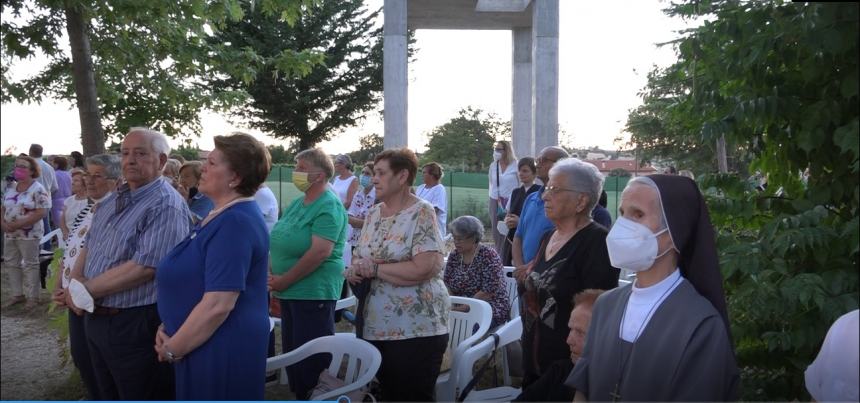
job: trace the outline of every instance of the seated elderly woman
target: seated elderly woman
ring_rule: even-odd
[[[491,305],[493,313],[491,328],[505,323],[510,318],[510,305],[508,301],[508,295],[504,280],[503,267],[501,260],[495,249],[480,243],[484,232],[483,224],[476,217],[470,216],[461,216],[452,221],[449,225],[449,229],[453,235],[455,250],[449,254],[443,279],[449,290],[450,295],[474,298],[484,300]],[[451,309],[460,309],[456,307]]]
[[[571,302],[573,295],[585,289],[611,289],[617,286],[619,270],[610,265],[606,243],[607,229],[592,221],[591,212],[599,197],[603,184],[603,177],[594,165],[572,158],[557,162],[549,171],[549,178],[542,196],[546,216],[556,228],[545,233],[531,269],[524,278],[525,292],[523,296],[525,308],[522,313],[524,330],[522,338],[524,371],[523,386],[527,386],[541,376],[546,369],[555,361],[569,356],[569,350],[565,340],[569,332],[567,325],[572,307]]]

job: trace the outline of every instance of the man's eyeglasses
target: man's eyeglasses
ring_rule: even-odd
[[[553,194],[557,192],[565,191],[572,192],[577,192],[577,191],[570,189],[563,188],[556,186],[546,186],[544,189],[544,193],[547,194]]]
[[[554,163],[558,161],[558,159],[553,159],[541,156],[535,159],[536,164],[540,164],[550,162],[550,163]]]
[[[90,174],[83,174],[82,176],[84,180],[100,180],[107,179],[107,177],[103,175],[97,174],[92,175]]]

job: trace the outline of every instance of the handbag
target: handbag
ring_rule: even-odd
[[[320,374],[317,386],[311,391],[310,400],[317,400],[318,397],[333,390],[340,388],[346,385],[344,381],[330,374],[327,370],[323,370]],[[366,385],[358,389],[344,394],[350,401],[357,402],[362,402],[369,397],[371,402],[375,403],[376,401],[375,397],[369,392],[369,387]]]

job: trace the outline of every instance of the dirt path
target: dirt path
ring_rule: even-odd
[[[51,315],[47,313],[49,295],[44,289],[42,295],[43,306],[28,310],[22,304],[0,309],[0,332],[2,336],[0,346],[0,400],[79,400],[82,396],[83,389],[77,378],[70,360],[66,364],[64,357],[68,355],[63,343],[59,339],[59,332],[49,325]],[[0,271],[0,280],[2,287],[0,302],[4,303],[11,297],[8,287],[8,274],[5,264]]]

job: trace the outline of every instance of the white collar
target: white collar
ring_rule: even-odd
[[[680,270],[676,268],[674,272],[656,284],[643,288],[639,288],[634,284],[631,289],[631,294],[626,306],[619,328],[619,337],[628,342],[635,342],[644,330],[659,307],[663,302],[675,289],[683,279],[680,274]]]
[[[634,304],[652,304],[660,298],[680,277],[680,271],[677,267],[671,274],[662,280],[655,284],[650,286],[641,288],[637,287],[638,280],[634,282],[631,291],[630,302]]]

